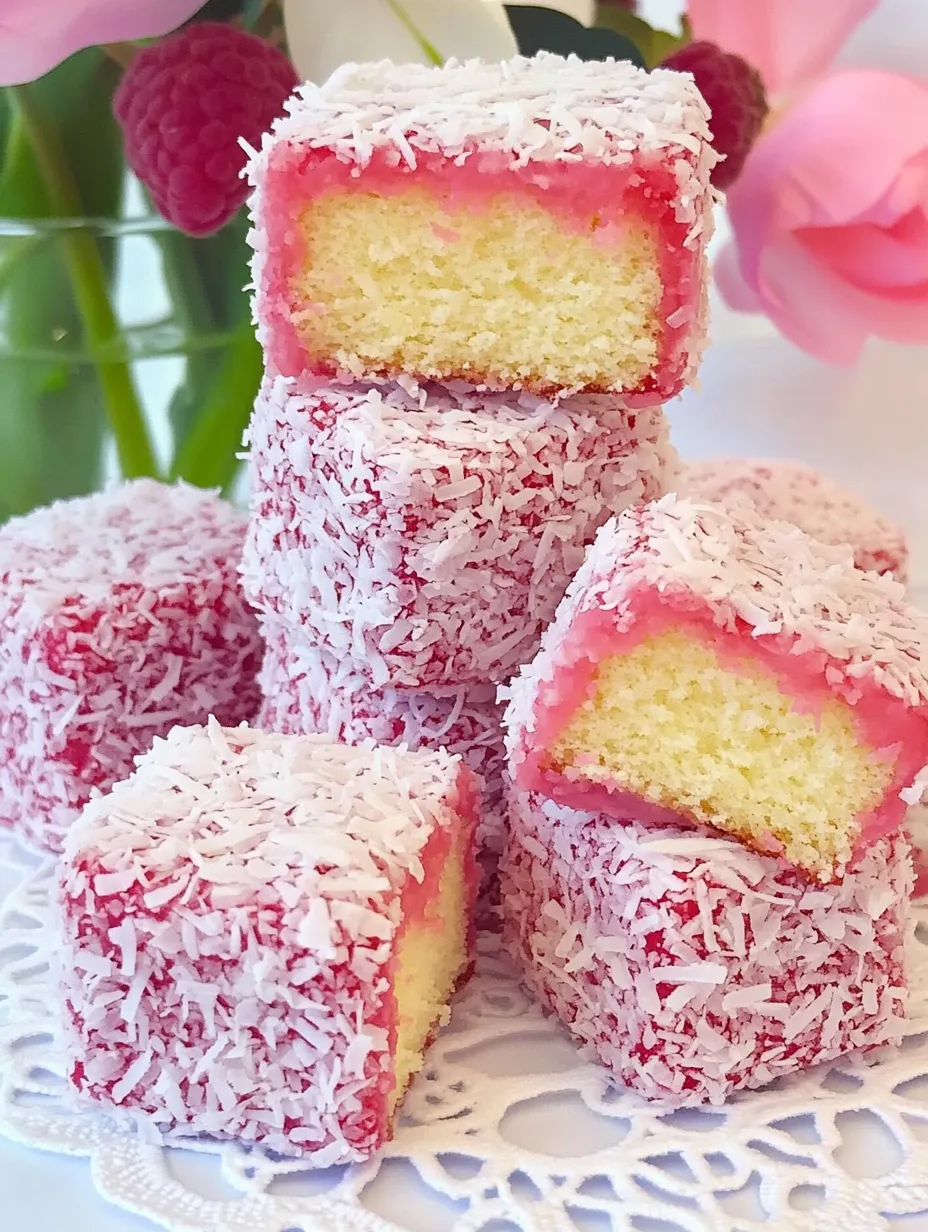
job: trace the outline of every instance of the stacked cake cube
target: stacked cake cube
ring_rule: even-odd
[[[510,808],[510,836],[502,864],[505,939],[530,988],[566,1024],[581,1047],[626,1085],[649,1098],[681,1104],[721,1103],[737,1089],[762,1087],[797,1070],[899,1040],[905,1021],[907,980],[906,929],[912,878],[908,844],[899,832],[871,844],[839,883],[818,887],[785,860],[751,850],[723,836],[668,820],[659,824],[563,807],[537,793],[518,791]]]
[[[243,583],[267,634],[262,721],[266,727],[449,748],[464,755],[486,784],[482,836],[492,851],[502,844],[503,749],[496,689],[529,660],[597,529],[615,512],[664,494],[676,473],[661,402],[679,392],[696,367],[705,329],[705,246],[711,223],[710,150],[705,105],[689,77],[539,54],[497,66],[474,62],[435,69],[388,64],[348,66],[320,87],[304,86],[252,161],[256,315],[268,371],[251,427],[252,519],[243,562]]]
[[[513,795],[502,883],[506,940],[538,995],[564,1019],[580,1042],[641,1093],[687,1102],[711,1101],[849,1051],[899,1041],[905,1019],[907,906],[914,882],[904,823],[906,798],[928,757],[928,626],[893,579],[856,568],[852,546],[828,546],[787,522],[769,522],[747,504],[704,504],[670,495],[604,525],[546,634],[540,652],[512,683],[506,722]]]
[[[504,941],[536,994],[619,1080],[652,1098],[711,1102],[847,1052],[898,1040],[905,1020],[907,903],[913,886],[903,801],[928,758],[928,630],[896,581],[855,565],[900,569],[906,554],[870,516],[853,523],[866,555],[826,543],[751,503],[752,476],[678,476],[662,407],[695,372],[705,331],[705,244],[710,233],[712,152],[704,102],[686,75],[541,55],[500,65],[348,66],[322,86],[303,86],[252,159],[255,312],[267,369],[250,428],[251,508],[247,527],[214,496],[148,484],[49,511],[0,534],[3,592],[0,664],[9,699],[0,724],[5,822],[62,853],[56,891],[64,1053],[71,1090],[171,1138],[232,1138],[328,1166],[365,1160],[391,1136],[400,1102],[474,957],[478,839],[499,868]],[[790,476],[791,507],[832,536],[843,496]]]

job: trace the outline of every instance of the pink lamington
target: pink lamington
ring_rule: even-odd
[[[251,160],[255,313],[270,369],[293,377],[308,372],[329,380],[464,380],[474,388],[527,390],[537,393],[606,392],[622,395],[630,405],[661,404],[678,393],[697,368],[705,334],[706,292],[705,246],[712,230],[711,148],[707,106],[689,75],[659,69],[649,73],[623,61],[590,62],[543,53],[498,64],[450,61],[441,67],[382,63],[344,65],[324,85],[302,85]]]
[[[465,686],[437,693],[414,693],[388,688],[372,691],[351,664],[336,659],[316,647],[306,645],[284,628],[264,626],[267,648],[260,678],[263,700],[257,724],[263,730],[291,734],[318,733],[355,745],[372,740],[381,745],[430,750],[442,748],[462,758],[483,785],[478,836],[480,850],[497,856],[502,846],[504,827],[503,779],[505,758],[502,729],[502,709],[495,686]]]
[[[675,1104],[721,1103],[736,1089],[761,1087],[778,1078],[849,1053],[901,1040],[907,992],[905,947],[912,877],[907,841],[899,834],[876,841],[838,884],[815,887],[781,859],[759,855],[730,840],[684,828],[632,823],[620,827],[601,815],[578,813],[527,792],[512,799],[509,842],[502,861],[503,936],[528,985],[588,1052],[624,1084],[647,1097]]]
[[[90,804],[68,835],[58,875],[59,967],[64,1010],[67,1075],[75,1094],[106,1109],[123,1111],[165,1138],[233,1138],[325,1166],[365,1160],[390,1137],[396,1109],[434,1031],[447,1018],[449,997],[471,966],[475,806],[471,772],[447,754],[352,748],[320,737],[286,737],[220,727],[213,721],[205,728],[177,728],[139,761],[136,774]]]
[[[257,623],[240,589],[237,575],[247,519],[216,495],[178,484],[173,487],[142,479],[86,498],[58,503],[7,523],[0,533],[0,821],[34,846],[57,851],[67,828],[94,788],[105,789],[132,769],[133,758],[177,723],[201,722],[214,713],[224,724],[253,719],[261,700],[256,679],[263,651]]]
[[[605,395],[553,405],[526,395],[475,395],[438,389],[345,387],[314,388],[279,377],[267,383],[257,402],[250,431],[252,482],[251,520],[243,558],[243,587],[257,610],[276,623],[302,628],[304,639],[351,663],[372,688],[423,689],[505,681],[533,652],[597,528],[615,511],[662,494],[676,475],[676,461],[661,408],[629,412]]]
[[[789,523],[767,522],[745,504],[735,510],[671,496],[628,512],[604,525],[543,640],[539,656],[513,682],[506,722],[514,778],[522,788],[536,789],[572,807],[600,809],[616,818],[669,823],[685,818],[736,836],[760,851],[781,855],[822,882],[840,875],[856,853],[901,825],[905,808],[902,797],[928,759],[928,626],[893,579],[856,569],[850,548],[823,545]]]
[[[855,563],[859,569],[892,574],[897,581],[906,582],[909,548],[902,530],[861,498],[807,466],[788,460],[721,457],[689,464],[680,477],[680,489],[697,501],[711,501],[747,498],[764,518],[792,522],[814,538],[828,544],[848,544],[853,548]]]

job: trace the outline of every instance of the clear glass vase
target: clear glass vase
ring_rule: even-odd
[[[51,500],[91,492],[110,476],[149,474],[184,478],[204,486],[228,487],[235,475],[237,450],[261,374],[261,357],[249,320],[244,219],[209,240],[191,240],[157,217],[126,220],[0,219],[0,520]]]

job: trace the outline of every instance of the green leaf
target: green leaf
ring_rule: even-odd
[[[633,41],[609,29],[595,28],[589,29],[562,12],[544,7],[516,5],[507,5],[506,10],[521,54],[531,56],[540,51],[549,51],[564,55],[574,54],[585,60],[603,60],[611,57],[644,66],[644,61],[640,51]]]
[[[173,473],[204,486],[224,485],[237,471],[236,455],[260,380],[260,366],[242,361],[242,356],[257,349],[250,320],[250,302],[244,287],[248,280],[247,217],[243,211],[215,236],[196,240],[173,231],[160,236],[166,282],[175,308],[175,320],[186,333],[190,347],[183,381],[173,397],[169,412],[175,443]],[[206,416],[217,435],[209,468],[201,464],[206,451],[201,423]],[[233,389],[224,385],[232,351],[239,353],[237,383]],[[223,412],[215,407],[227,407],[231,428],[216,423]],[[216,346],[204,345],[209,339],[232,335],[232,340]],[[196,477],[208,471],[215,476],[202,482]],[[241,340],[250,337],[253,348]],[[223,390],[217,405],[216,390]],[[192,434],[197,437],[193,445],[189,445]]]
[[[223,352],[221,365],[193,424],[176,456],[171,472],[173,478],[181,478],[196,486],[229,490],[237,473],[239,463],[236,455],[240,451],[243,433],[248,424],[263,369],[263,354],[250,323],[240,325],[235,339]]]
[[[248,28],[252,28],[256,25],[262,14],[265,8],[265,0],[244,0],[242,8],[242,19],[244,23]]]
[[[653,27],[634,12],[615,4],[599,2],[596,11],[596,25],[606,28],[631,41],[638,47],[646,67],[651,68],[658,66],[671,54],[690,41],[688,30],[685,26],[682,34],[678,35]]]
[[[233,329],[250,316],[250,301],[244,290],[250,278],[249,262],[252,252],[247,242],[249,223],[247,213],[243,209],[217,234],[201,239],[187,239],[189,256],[195,265],[216,325],[223,330]]]
[[[223,23],[229,22],[240,17],[245,9],[251,6],[251,0],[208,0],[189,21],[194,22],[208,21]]]
[[[106,427],[95,368],[81,359],[81,327],[59,241],[17,239],[0,235],[0,517],[25,512],[50,500],[90,492],[100,484]],[[84,216],[104,218],[117,215],[125,176],[121,134],[111,114],[111,97],[120,70],[96,48],[72,57],[33,86],[55,124],[64,148],[70,153]],[[34,155],[5,97],[0,110],[0,133],[6,132],[0,176],[0,218],[41,219],[53,214]],[[28,349],[60,350],[60,359],[23,357]],[[111,272],[114,258],[112,244],[103,244],[104,261]]]

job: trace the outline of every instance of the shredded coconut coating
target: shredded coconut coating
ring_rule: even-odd
[[[67,828],[94,788],[105,789],[132,769],[134,757],[177,723],[201,722],[213,713],[225,724],[254,718],[260,699],[256,678],[262,651],[257,623],[242,594],[237,576],[247,520],[214,493],[142,479],[86,498],[60,502],[7,523],[0,531],[0,821],[32,845],[57,851]]]
[[[59,874],[60,976],[67,1021],[68,1078],[85,1097],[130,1112],[159,1137],[184,1132],[238,1140],[305,1157],[318,1167],[366,1159],[389,1132],[385,1100],[393,1082],[392,966],[410,885],[424,882],[427,847],[436,835],[470,834],[474,822],[469,773],[449,754],[351,748],[320,737],[266,735],[245,728],[223,729],[213,720],[206,727],[176,728],[139,761],[137,773],[88,805],[69,834]]]
[[[677,1105],[720,1104],[736,1089],[761,1087],[778,1078],[848,1053],[900,1041],[906,1005],[905,945],[913,877],[907,841],[900,834],[873,845],[842,882],[824,888],[810,884],[783,861],[751,853],[735,842],[683,829],[615,824],[596,815],[573,812],[528,793],[512,798],[509,842],[501,863],[504,939],[531,990],[557,1015],[588,1054],[608,1068],[620,1082],[648,1097]]]
[[[464,761],[482,783],[481,812],[477,830],[479,847],[492,855],[499,855],[504,837],[503,798],[504,751],[501,721],[502,709],[494,686],[465,686],[438,693],[415,693],[388,688],[373,691],[353,665],[303,643],[284,628],[265,626],[267,648],[260,678],[263,699],[257,725],[264,730],[286,733],[320,733],[354,745],[372,741],[385,746],[432,750],[444,748]]]
[[[647,198],[647,175],[666,168],[676,189],[669,212],[683,231],[683,245],[698,255],[700,290],[689,327],[673,343],[666,376],[676,393],[696,373],[705,339],[707,304],[703,248],[712,232],[714,195],[709,178],[718,158],[711,144],[708,107],[690,75],[660,69],[648,72],[622,61],[591,62],[544,52],[499,63],[447,61],[441,68],[383,62],[342,66],[323,85],[306,84],[299,88],[256,152],[252,150],[246,173],[251,185],[253,310],[259,338],[272,355],[281,288],[269,221],[275,207],[269,181],[272,167],[288,159],[291,151],[326,151],[360,177],[371,164],[395,167],[400,174],[440,160],[463,170],[537,171],[539,167],[583,163],[628,169]],[[641,395],[642,401],[662,401],[653,391]]]
[[[819,541],[832,545],[851,545],[858,569],[892,574],[897,581],[905,583],[907,577],[908,545],[901,529],[858,496],[806,466],[790,460],[722,457],[689,464],[680,476],[680,488],[696,501],[727,501],[743,497],[749,499],[763,518],[791,522]]]
[[[765,639],[788,640],[793,655],[820,655],[822,676],[831,693],[855,705],[865,681],[906,706],[923,712],[928,701],[928,621],[907,602],[904,587],[894,579],[856,569],[850,547],[824,545],[789,523],[766,521],[742,502],[735,508],[697,502],[671,494],[649,505],[625,512],[602,527],[544,636],[540,652],[511,683],[505,723],[507,751],[519,764],[535,730],[535,710],[562,665],[572,626],[580,614],[594,609],[610,613],[618,632],[633,627],[636,601],[643,592],[656,592],[664,603],[676,600],[707,610],[717,626],[761,643]]]
[[[630,164],[636,155],[681,160],[681,208],[694,217],[699,201],[707,195],[709,175],[718,158],[711,146],[708,108],[691,75],[660,69],[649,72],[623,61],[592,62],[543,52],[529,58],[519,56],[502,63],[450,60],[440,67],[384,62],[343,65],[323,85],[302,84],[251,160],[247,171],[252,183],[259,183],[271,149],[283,142],[329,149],[341,160],[364,167],[378,151],[414,168],[417,153],[437,153],[460,162],[487,153],[504,154],[514,168],[531,163],[594,161],[605,164]]]
[[[422,689],[503,681],[531,656],[596,530],[612,513],[662,494],[676,476],[676,459],[660,407],[629,413],[608,396],[578,399],[556,405],[522,395],[476,395],[447,389],[343,387],[301,389],[294,381],[269,379],[257,403],[250,431],[252,482],[251,520],[242,564],[243,587],[256,608],[271,620],[302,628],[303,638],[350,662],[372,688]]]

